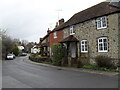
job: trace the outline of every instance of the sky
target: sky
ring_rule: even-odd
[[[47,33],[48,28],[50,28],[51,31],[54,28],[57,21],[62,18],[66,21],[71,18],[74,14],[86,9],[103,1],[106,1],[104,0],[0,0],[0,29],[2,29],[7,30],[7,34],[13,38],[16,38],[22,40],[26,40],[30,42],[39,42],[39,38],[42,37],[44,37]]]

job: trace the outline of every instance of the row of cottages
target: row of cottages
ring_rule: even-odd
[[[43,43],[41,44],[45,44],[48,47],[43,49],[48,51],[46,52],[49,52],[49,55],[51,55],[51,46],[54,44],[52,43],[57,43],[59,42],[66,46],[67,50],[68,60],[67,64],[71,65],[71,62],[76,63],[78,59],[84,60],[86,63],[90,62],[88,63],[94,64],[94,58],[99,55],[106,55],[116,60],[119,60],[120,58],[120,8],[119,6],[120,2],[117,2],[117,5],[109,2],[103,2],[101,3],[96,5],[78,13],[77,13],[71,17],[68,21],[58,26],[52,31],[48,32],[47,36],[45,36],[42,40]],[[42,46],[46,47],[44,45]],[[48,39],[50,40],[47,40]]]
[[[59,43],[63,38],[63,30],[59,30],[58,32],[58,27],[59,29],[61,25],[62,26],[64,23],[64,19],[60,19],[62,20],[59,20],[59,22],[57,22],[55,27],[51,32],[51,29],[50,31],[48,27],[47,34],[47,35],[42,38],[40,38],[40,43],[39,41],[40,45],[40,49],[41,47],[40,53],[41,55],[50,57],[51,55],[51,48],[54,44],[55,43]]]

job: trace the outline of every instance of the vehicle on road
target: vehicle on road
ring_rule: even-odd
[[[7,57],[8,60],[12,60],[15,59],[15,55],[13,54],[8,54]]]
[[[27,56],[27,53],[21,53],[20,57],[21,56]]]

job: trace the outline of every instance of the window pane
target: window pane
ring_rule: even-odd
[[[87,45],[87,41],[85,41],[85,45]]]
[[[99,44],[99,50],[103,51],[101,50],[103,50],[103,45],[101,44]]]
[[[106,17],[102,17],[102,27],[106,27]]]
[[[103,42],[106,43],[107,43],[107,39],[103,39]]]
[[[54,38],[57,38],[57,32],[54,32]]]
[[[88,51],[87,48],[88,47],[85,47],[85,51]]]
[[[104,50],[107,50],[107,47],[104,47]]]
[[[84,51],[88,51],[88,47],[87,42],[88,41],[85,40],[81,41],[81,50]]]
[[[73,34],[74,32],[73,26],[70,26],[70,34]]]
[[[98,18],[97,21],[97,28],[101,28],[101,18]]]
[[[82,51],[84,51],[84,45],[82,45]]]
[[[84,41],[80,42],[83,44],[84,44]]]
[[[104,43],[104,50],[107,50],[107,43]]]
[[[99,39],[99,42],[102,42],[102,39]]]
[[[107,39],[103,39],[104,43],[103,41],[104,45],[104,50],[107,50]]]

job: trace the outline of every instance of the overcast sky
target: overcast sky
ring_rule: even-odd
[[[58,20],[58,10],[59,12],[59,19],[64,18],[65,20],[66,21],[76,13],[83,10],[88,8],[105,0],[0,0],[0,28],[8,30],[7,31],[8,35],[9,35],[14,38],[18,38],[22,40],[24,40],[22,39],[35,42],[39,42],[39,38],[45,36],[48,28],[53,29],[55,25]]]

